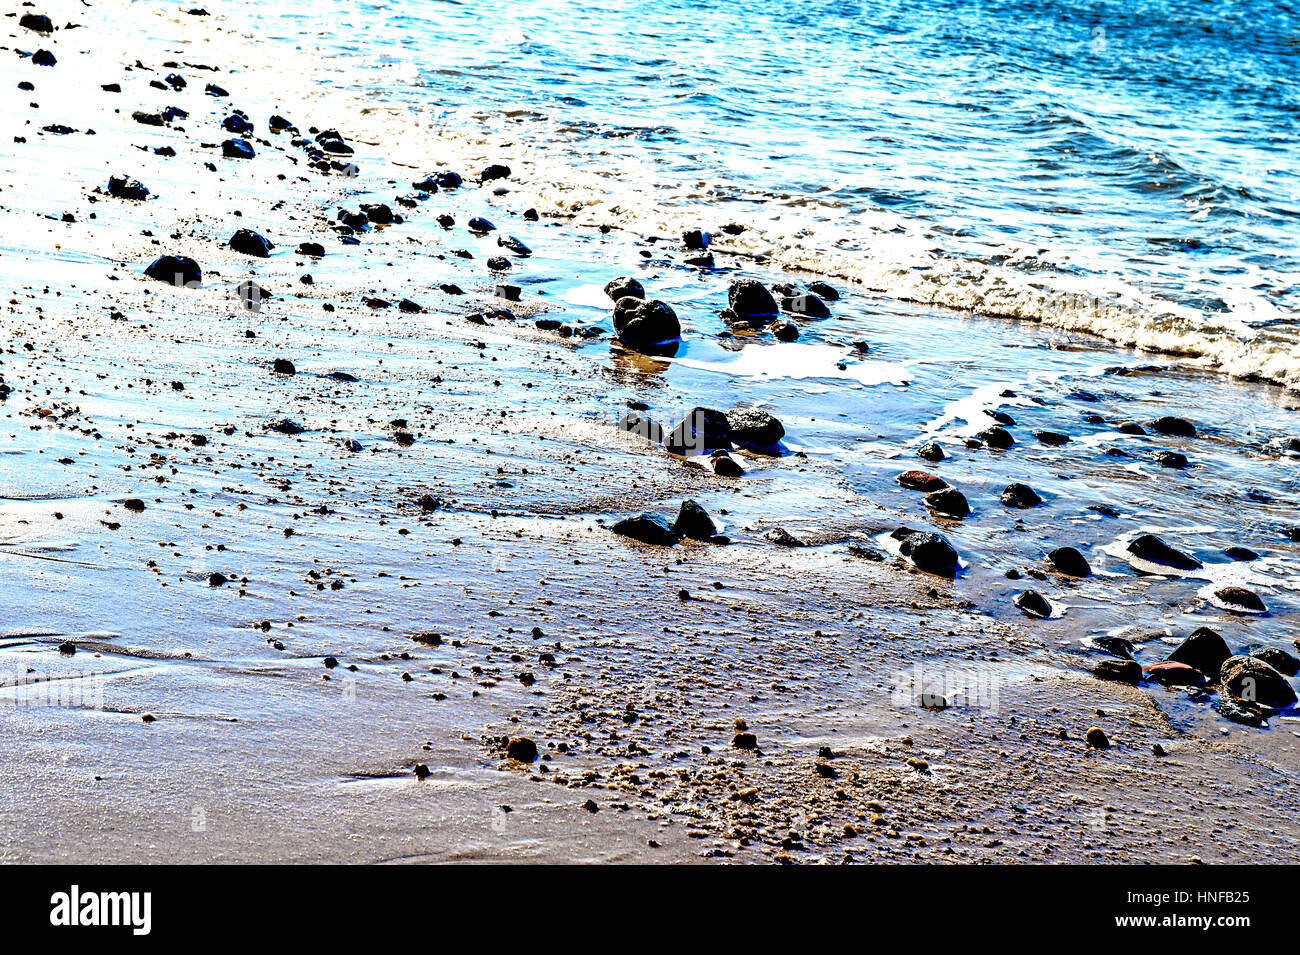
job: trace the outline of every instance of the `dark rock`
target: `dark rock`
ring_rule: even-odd
[[[778,444],[785,435],[785,430],[781,422],[768,412],[755,408],[738,408],[725,414],[730,431],[730,439],[741,447],[767,449]]]
[[[252,145],[245,139],[241,138],[228,139],[222,143],[222,153],[225,158],[252,159],[256,156]]]
[[[716,475],[724,477],[741,477],[745,472],[743,466],[726,451],[719,450],[711,453],[709,460],[709,466]]]
[[[1262,599],[1254,592],[1238,586],[1230,586],[1217,589],[1213,592],[1214,602],[1231,612],[1254,614],[1262,614],[1267,612],[1267,608]]]
[[[517,238],[512,235],[498,237],[497,245],[508,250],[516,256],[527,257],[532,255],[532,251],[527,245]]]
[[[1257,728],[1263,727],[1267,725],[1265,718],[1257,711],[1242,705],[1230,699],[1225,699],[1213,704],[1212,708],[1221,715],[1230,720],[1239,724]]]
[[[820,296],[824,301],[834,301],[840,298],[839,292],[833,287],[827,283],[822,281],[815,281],[808,284],[809,290]]]
[[[946,454],[941,446],[934,442],[927,442],[918,449],[918,456],[925,460],[932,462],[936,462],[946,458]]]
[[[801,291],[788,295],[783,295],[780,304],[781,310],[788,313],[809,318],[830,318],[830,310],[822,299],[812,291]]]
[[[619,430],[638,435],[647,440],[657,444],[663,443],[664,435],[662,426],[650,419],[641,416],[633,412],[629,412],[620,421],[618,425]]]
[[[718,528],[705,509],[697,502],[691,499],[685,499],[682,504],[672,529],[679,537],[690,538],[696,540],[708,540],[718,534]]]
[[[748,732],[737,732],[733,738],[732,745],[734,748],[753,751],[758,749],[758,744],[755,734]]]
[[[512,268],[512,264],[510,260],[503,256],[494,256],[487,259],[486,264],[487,268],[491,271],[501,272],[508,271]]]
[[[509,178],[512,172],[509,166],[503,164],[495,163],[489,165],[482,170],[480,174],[480,182],[485,182]]]
[[[746,279],[733,282],[728,292],[728,310],[734,318],[744,321],[775,318],[779,311],[776,302],[766,287],[758,281]]]
[[[790,548],[804,547],[809,545],[800,538],[786,530],[785,528],[779,526],[771,529],[764,533],[764,538],[778,546]]]
[[[671,430],[664,442],[665,448],[673,453],[685,456],[703,454],[719,449],[728,450],[732,446],[730,425],[726,414],[716,410],[697,406]]]
[[[1177,469],[1186,469],[1189,465],[1188,459],[1182,453],[1166,450],[1159,450],[1153,453],[1152,458],[1154,462],[1163,467]]]
[[[1125,659],[1134,659],[1134,645],[1129,641],[1120,637],[1107,635],[1089,638],[1087,643],[1106,652]]]
[[[708,248],[710,243],[710,233],[697,229],[686,231],[683,235],[682,241],[685,249],[690,250],[704,250]]]
[[[1151,534],[1144,534],[1130,542],[1126,549],[1131,556],[1147,563],[1184,571],[1199,569],[1203,566],[1200,561],[1171,547],[1158,537]]]
[[[927,494],[924,499],[924,504],[927,509],[940,516],[956,519],[962,519],[969,515],[970,511],[969,503],[964,495],[955,488],[945,487]]]
[[[940,711],[948,708],[950,704],[948,700],[941,694],[936,691],[931,690],[929,691],[923,691],[916,696],[914,700],[915,704],[920,708]]]
[[[1248,548],[1237,546],[1226,548],[1224,553],[1232,559],[1238,561],[1253,561],[1259,558],[1259,554]]]
[[[985,409],[984,413],[988,416],[992,418],[1000,424],[1008,426],[1012,426],[1016,424],[1015,419],[1007,413],[996,410]]]
[[[1091,575],[1091,568],[1085,557],[1075,548],[1067,546],[1054,549],[1048,553],[1048,559],[1057,571],[1068,576],[1083,578]]]
[[[473,217],[467,222],[467,227],[471,232],[479,234],[485,234],[495,230],[496,228],[494,224],[482,217]]]
[[[509,758],[523,763],[531,763],[537,760],[539,753],[536,743],[528,737],[514,737],[509,740],[505,748],[506,754]]]
[[[1138,663],[1132,660],[1103,660],[1095,664],[1092,670],[1093,674],[1101,679],[1137,685],[1142,677],[1142,668]]]
[[[1254,646],[1247,651],[1249,656],[1263,661],[1284,675],[1293,677],[1300,673],[1300,658],[1280,648],[1265,646]]]
[[[912,469],[897,475],[896,482],[903,487],[908,489],[929,492],[937,491],[949,486],[947,482],[938,476],[922,470]]]
[[[604,287],[604,292],[612,300],[616,302],[624,298],[645,299],[645,292],[641,283],[633,277],[622,277],[611,280]]]
[[[1040,443],[1050,446],[1060,446],[1068,443],[1070,439],[1068,435],[1062,433],[1043,430],[1037,430],[1032,433]]]
[[[1027,509],[1035,507],[1042,503],[1042,499],[1032,488],[1020,483],[1012,483],[1005,488],[1000,496],[1001,502],[1008,507],[1018,509]]]
[[[53,32],[54,26],[49,16],[42,14],[28,13],[24,13],[19,20],[20,27],[36,32],[41,33],[48,34]]]
[[[145,271],[145,275],[154,280],[166,282],[178,287],[182,286],[192,288],[197,287],[201,282],[202,277],[200,268],[194,260],[183,256],[164,255],[154,261]]]
[[[774,323],[767,328],[778,341],[787,342],[791,342],[796,341],[799,337],[799,329],[794,323],[786,320],[781,320]]]
[[[323,257],[326,253],[324,248],[321,244],[314,242],[303,242],[298,246],[297,251],[300,254],[315,257]]]
[[[1183,437],[1193,437],[1197,436],[1197,430],[1193,424],[1181,418],[1172,416],[1163,416],[1152,422],[1150,426],[1152,430],[1162,434]]]
[[[362,203],[359,208],[371,223],[378,225],[392,225],[397,219],[389,205],[383,203]]]
[[[1006,429],[999,426],[995,426],[978,432],[976,437],[983,441],[988,447],[997,450],[1006,450],[1016,443],[1014,439]]]
[[[150,190],[137,180],[122,176],[112,176],[108,181],[108,191],[113,197],[130,200],[145,200],[150,194]]]
[[[241,137],[251,134],[254,130],[253,124],[245,117],[237,112],[226,117],[222,122],[222,127],[228,132]]]
[[[886,555],[876,549],[858,542],[850,542],[847,547],[848,553],[857,558],[879,563],[886,560]]]
[[[1047,618],[1051,616],[1052,610],[1050,603],[1039,592],[1032,590],[1027,590],[1016,596],[1013,603],[1026,615],[1035,618]]]
[[[34,65],[51,67],[57,64],[57,60],[52,52],[42,49],[35,52],[31,57],[31,61]]]
[[[959,556],[950,543],[941,535],[929,532],[917,532],[902,538],[899,547],[900,553],[911,561],[919,569],[925,572],[950,579],[955,577],[959,571]]]
[[[139,513],[144,511],[146,508],[142,500],[137,498],[129,498],[122,502],[123,506],[126,510]]]
[[[677,532],[659,515],[643,514],[638,516],[621,520],[614,524],[611,529],[614,533],[647,544],[663,546],[671,546],[677,543],[679,539]]]
[[[204,94],[215,97],[225,97],[229,95],[226,89],[216,84],[209,83],[205,85]]]
[[[1123,434],[1134,435],[1145,435],[1147,432],[1141,425],[1133,421],[1126,421],[1117,425],[1117,430]]]
[[[1085,740],[1088,746],[1095,749],[1106,749],[1110,747],[1110,742],[1107,736],[1103,730],[1097,727],[1092,727],[1085,732]]]
[[[418,498],[416,502],[422,513],[432,513],[436,511],[441,507],[442,503],[441,499],[429,493],[425,493]]]
[[[1220,684],[1237,699],[1279,709],[1287,709],[1296,705],[1296,693],[1284,676],[1263,660],[1248,656],[1230,656],[1221,666],[1219,676]]]
[[[296,374],[296,368],[294,364],[291,360],[284,358],[277,358],[273,361],[272,368],[274,373],[291,376]]]
[[[295,435],[303,433],[306,429],[301,425],[289,418],[281,418],[270,421],[266,426],[267,430],[278,433],[288,435]]]
[[[249,229],[238,229],[229,241],[229,247],[233,250],[242,254],[257,257],[268,257],[274,247],[272,243],[259,234]]]
[[[247,310],[256,312],[260,311],[261,303],[274,297],[271,293],[252,281],[245,281],[238,284],[235,289],[236,296]]]
[[[681,336],[681,327],[675,312],[670,306],[659,300],[644,300],[629,296],[618,301],[614,308],[613,322],[618,339],[625,345],[639,351],[654,350],[679,340]]]
[[[1184,663],[1212,677],[1217,677],[1223,662],[1232,655],[1229,647],[1218,632],[1207,627],[1200,627],[1195,630],[1176,647],[1167,659],[1171,662]]]

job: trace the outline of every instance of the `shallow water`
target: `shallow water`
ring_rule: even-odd
[[[255,19],[266,34],[330,56],[334,83],[409,107],[412,119],[447,135],[537,147],[547,155],[532,183],[550,182],[570,211],[650,229],[744,221],[787,263],[839,274],[900,297],[1093,332],[1114,341],[1184,353],[1237,374],[1300,382],[1297,323],[1300,234],[1299,16],[1292,4],[1157,0],[1120,4],[1095,0],[944,2],[650,3],[629,0],[596,6],[556,0],[524,4],[435,2],[331,3],[221,4]],[[579,201],[562,194],[579,180],[588,190]]]

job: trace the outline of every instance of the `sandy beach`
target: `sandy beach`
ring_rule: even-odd
[[[1282,670],[1296,651],[1298,399],[1280,359],[1253,376],[1227,358],[1119,345],[989,306],[947,312],[944,295],[892,294],[846,278],[830,256],[778,248],[725,205],[647,230],[596,202],[597,186],[577,171],[566,189],[541,175],[549,160],[496,116],[474,140],[330,80],[345,64],[311,57],[209,7],[56,0],[5,10],[5,159],[0,189],[4,401],[0,402],[0,858],[7,862],[922,862],[1300,862],[1298,719],[1285,701],[1244,701],[1213,673],[1158,667],[1199,626]],[[630,277],[675,313],[684,347],[638,344],[605,287]],[[731,435],[685,448],[727,454],[674,454],[671,437],[696,408],[719,409]],[[781,312],[757,325],[739,321],[737,283],[774,291]],[[145,275],[164,256],[192,260],[202,275],[188,286]],[[1197,567],[1142,563],[1140,539],[1154,534]],[[707,513],[705,533],[681,534],[683,501]],[[1086,557],[1087,573],[1066,573],[1065,546]],[[934,533],[956,550],[934,559]]]

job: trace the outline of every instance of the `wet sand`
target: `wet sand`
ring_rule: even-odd
[[[949,581],[851,552],[916,519],[892,490],[894,473],[917,464],[911,435],[881,437],[895,449],[848,472],[817,448],[877,437],[857,421],[819,421],[818,391],[718,377],[704,366],[729,352],[676,364],[535,326],[551,312],[575,328],[593,286],[653,259],[664,291],[729,282],[681,265],[685,254],[633,233],[523,216],[513,178],[474,182],[491,157],[456,157],[466,185],[401,205],[445,157],[396,166],[386,143],[353,138],[357,103],[313,89],[310,74],[265,61],[266,48],[210,16],[52,2],[53,38],[6,23],[6,113],[19,130],[0,193],[6,302],[0,520],[2,857],[7,861],[1006,861],[1296,861],[1294,725],[1284,715],[1265,731],[1228,724],[1178,690],[1099,682],[1078,639],[1150,610],[1136,589],[1127,602],[1040,622],[1010,611],[995,568]],[[742,478],[722,478],[614,427],[634,402],[671,424],[673,412],[723,400],[773,404],[800,452],[777,457],[737,452]],[[683,498],[700,500],[734,543],[649,547],[609,533],[613,522],[646,510],[671,516]],[[361,174],[314,172],[290,133],[267,133],[271,113],[347,138]],[[141,274],[161,254],[192,256],[204,270],[201,288],[175,288]],[[253,160],[223,158],[221,121],[238,107],[256,124]],[[366,227],[347,245],[334,214],[383,201],[407,221]],[[483,268],[501,232],[521,236],[535,251],[502,277]],[[249,259],[224,245],[237,228],[253,228],[277,244],[270,259]],[[872,300],[886,322],[980,322]],[[105,194],[110,174],[140,179],[155,197],[140,203]],[[892,388],[889,358],[839,369]],[[250,278],[273,294],[256,312],[242,306],[235,287]],[[528,764],[505,757],[502,739],[531,738],[541,757]],[[190,114],[157,128],[131,118],[170,104]],[[1286,616],[1239,635],[1285,644]],[[780,525],[816,546],[776,548],[764,534]],[[952,704],[941,712],[916,706],[914,680]],[[970,463],[968,480],[1009,481],[1001,466]],[[58,64],[40,68],[13,50],[52,49]],[[464,230],[473,215],[500,227],[485,237]],[[590,274],[557,278],[574,258],[590,260]],[[1265,402],[1284,418],[1291,399],[1274,388]],[[188,81],[181,91],[151,87],[173,73]],[[294,252],[306,240],[325,244],[324,258]],[[1084,741],[1093,726],[1110,737],[1105,751]],[[498,298],[496,285],[515,282],[521,302]],[[1180,621],[1198,585],[1177,591]],[[304,430],[290,435],[267,427],[287,418]],[[1153,360],[1115,350],[1116,363]]]

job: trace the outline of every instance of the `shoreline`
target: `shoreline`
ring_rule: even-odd
[[[1251,732],[1222,736],[1162,690],[1101,683],[1057,631],[986,613],[967,585],[851,556],[843,543],[874,540],[900,524],[896,507],[859,492],[816,451],[774,458],[737,452],[748,472],[741,483],[687,466],[612,426],[632,400],[691,407],[645,355],[592,353],[524,320],[557,308],[544,283],[523,281],[515,322],[494,320],[499,279],[476,264],[495,246],[454,233],[439,247],[411,234],[423,218],[486,215],[535,246],[537,261],[571,246],[621,272],[647,248],[639,235],[578,236],[566,222],[523,219],[525,201],[472,185],[396,211],[408,221],[366,231],[354,246],[330,226],[332,212],[411,192],[392,165],[348,129],[347,99],[314,98],[315,122],[343,133],[359,177],[307,173],[303,149],[263,130],[273,109],[308,129],[291,102],[259,93],[286,70],[238,71],[209,18],[135,15],[170,26],[126,36],[94,10],[51,2],[107,49],[95,66],[124,92],[72,101],[51,76],[78,68],[78,30],[55,34],[56,67],[16,66],[41,105],[16,152],[28,169],[65,169],[31,192],[4,182],[0,210],[8,235],[23,235],[3,317],[8,334],[5,541],[4,733],[6,861],[354,861],[521,859],[552,861],[1241,861],[1247,851],[1296,859],[1294,765]],[[614,519],[697,497],[740,538],[729,547],[632,545],[607,532]],[[202,288],[179,290],[139,275],[160,254],[190,255],[204,268]],[[219,120],[236,106],[257,123],[254,161],[222,158]],[[919,709],[904,684],[916,669],[952,686],[950,709]],[[279,252],[253,262],[221,245],[239,227],[272,236]],[[115,172],[138,176],[158,198],[131,204],[102,193]],[[182,101],[190,116],[163,128],[132,124],[131,113]],[[822,532],[821,546],[776,549],[762,535],[783,526]],[[543,756],[527,766],[503,757],[496,739],[531,737]],[[1227,840],[1218,802],[1243,791],[1256,795]],[[90,156],[66,134],[37,134],[44,122],[96,129]],[[273,293],[256,313],[242,307],[234,288],[251,279]],[[29,707],[50,686],[81,687],[82,698]],[[184,96],[147,85],[176,71],[189,79]],[[329,242],[324,258],[289,252],[304,240]],[[1112,738],[1104,752],[1084,742],[1094,724]],[[282,418],[303,426],[296,435],[266,429]],[[735,748],[736,734],[753,733],[758,750]],[[229,97],[194,96],[209,81]]]

